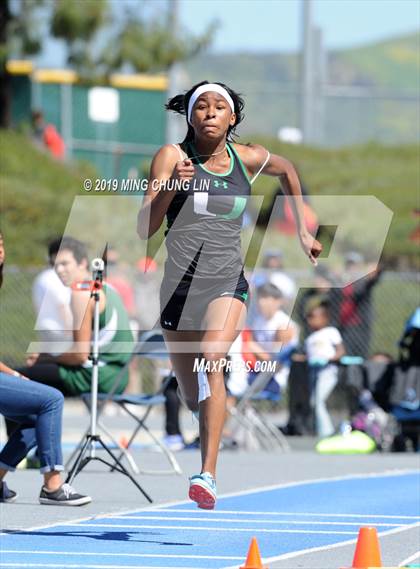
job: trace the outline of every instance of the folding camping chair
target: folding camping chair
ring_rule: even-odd
[[[146,424],[148,417],[153,409],[165,403],[164,391],[172,376],[171,370],[165,377],[159,389],[154,394],[117,394],[123,377],[128,367],[135,357],[140,357],[150,360],[167,360],[168,356],[163,337],[159,329],[143,333],[133,351],[132,356],[115,378],[114,384],[109,393],[98,393],[98,414],[97,426],[112,442],[120,451],[119,460],[125,458],[128,462],[132,471],[136,474],[157,474],[161,475],[174,474],[181,474],[182,470],[172,451],[166,447]],[[131,445],[142,429],[164,455],[170,464],[171,469],[153,470],[147,470],[137,465],[130,450]],[[135,427],[127,443],[123,446],[108,430],[101,419],[105,406],[109,402],[113,403],[135,421]],[[90,406],[90,393],[82,394],[82,400],[88,409]],[[80,447],[80,443],[67,462],[69,465]],[[132,411],[134,406],[137,412]]]
[[[240,430],[242,430],[247,438],[247,445],[255,448],[259,448],[267,450],[279,450],[286,452],[290,450],[290,447],[285,436],[271,420],[267,413],[265,413],[258,409],[258,404],[264,401],[272,404],[280,401],[281,397],[280,391],[278,394],[266,389],[268,385],[273,377],[273,371],[262,371],[255,378],[251,385],[248,387],[235,406],[230,409],[230,414],[236,422],[236,428],[232,429],[232,435],[234,439],[240,438]]]

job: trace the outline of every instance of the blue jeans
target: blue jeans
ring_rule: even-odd
[[[0,453],[0,468],[12,471],[33,447],[37,446],[41,467],[41,473],[64,470],[61,446],[62,417],[64,397],[58,390],[34,381],[24,379],[0,372],[0,413],[17,423],[17,427]]]

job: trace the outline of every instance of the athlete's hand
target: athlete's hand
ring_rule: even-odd
[[[177,162],[175,166],[172,174],[172,178],[176,179],[185,180],[191,180],[195,173],[195,170],[192,161],[189,159],[185,159],[185,160]]]
[[[321,252],[323,248],[320,242],[313,237],[309,232],[304,232],[300,234],[300,240],[302,248],[305,253],[309,258],[312,264],[315,266],[318,264],[317,259]]]

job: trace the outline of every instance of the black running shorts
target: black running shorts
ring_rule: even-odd
[[[163,281],[160,292],[160,301],[161,313],[160,322],[161,328],[171,330],[200,330],[202,327],[202,322],[208,306],[210,302],[220,297],[231,297],[239,300],[248,306],[249,300],[249,285],[242,271],[239,277],[232,280],[214,279],[216,280],[203,280],[202,284],[196,279],[191,282],[191,279],[183,280],[177,285],[173,293],[170,296],[170,282]],[[169,300],[164,307],[165,299],[169,297]]]

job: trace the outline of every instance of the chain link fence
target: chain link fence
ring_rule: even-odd
[[[368,356],[378,352],[385,352],[396,358],[398,352],[398,342],[402,334],[406,320],[419,303],[419,274],[414,272],[385,272],[372,289],[370,303],[358,305],[358,311],[369,310],[369,314],[362,314],[362,320],[354,321],[352,326],[341,327],[342,334],[354,353],[360,345],[361,355]],[[37,334],[34,328],[36,319],[32,301],[32,283],[39,271],[32,269],[24,269],[8,266],[5,271],[4,285],[1,292],[0,321],[1,359],[7,363],[16,366],[24,363],[29,344],[37,339]],[[301,327],[303,341],[305,333],[304,315],[310,303],[330,296],[333,323],[337,324],[342,298],[340,289],[332,289],[329,293],[323,291],[308,298],[308,289],[301,289],[291,314]],[[159,286],[159,279],[156,279],[153,289],[148,288],[147,299],[143,299],[141,311],[145,313],[145,306],[158,304]],[[125,269],[124,275],[135,289],[141,290],[137,281],[138,273]],[[155,365],[139,360],[139,365],[152,370]],[[138,322],[144,321],[142,314],[138,314]],[[365,330],[367,321],[369,330]]]
[[[397,144],[418,143],[420,136],[418,116],[419,110],[419,89],[390,89],[361,86],[356,87],[326,83],[322,87],[315,101],[312,118],[315,123],[312,143],[331,148],[375,141],[385,144]],[[301,128],[302,86],[297,82],[281,82],[269,77],[261,81],[253,79],[231,78],[227,69],[219,68],[218,79],[230,85],[234,83],[234,89],[245,95],[245,119],[238,130],[243,140],[254,134],[277,137],[279,130],[285,127]],[[184,88],[189,88],[190,84],[197,77],[193,74],[185,78]]]

